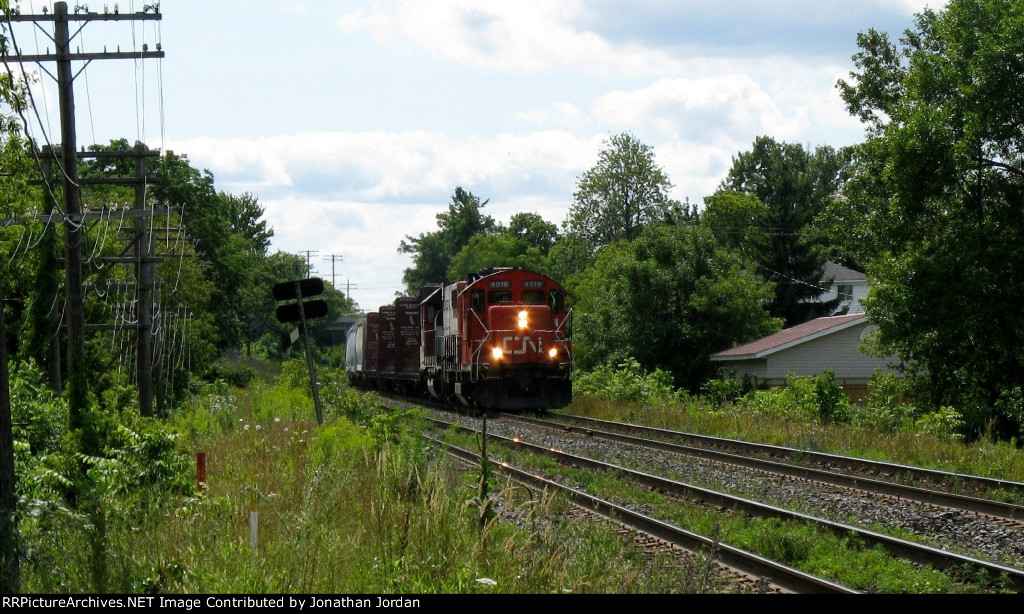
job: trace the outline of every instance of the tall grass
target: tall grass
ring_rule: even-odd
[[[279,379],[241,389],[214,383],[171,418],[178,447],[161,451],[188,467],[176,471],[192,484],[185,492],[155,482],[145,488],[113,489],[100,498],[101,516],[52,498],[22,515],[21,530],[27,555],[21,564],[23,593],[322,593],[339,594],[695,592],[719,589],[673,557],[645,557],[642,547],[603,522],[566,516],[566,504],[557,498],[495,478],[488,496],[493,515],[482,524],[471,502],[479,493],[479,468],[466,468],[425,444],[416,414],[384,415],[377,410],[375,396],[348,389],[340,378],[324,376],[325,423],[317,426],[304,382],[292,386],[286,368]],[[195,455],[201,451],[206,457],[205,490],[195,485]],[[103,560],[101,582],[97,577],[97,556]]]

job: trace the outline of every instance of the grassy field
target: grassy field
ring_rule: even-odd
[[[381,413],[374,395],[348,389],[339,373],[322,372],[325,423],[317,425],[301,368],[293,366],[275,379],[256,379],[243,390],[222,384],[207,386],[164,424],[130,419],[112,429],[103,458],[85,458],[64,452],[69,434],[52,435],[61,419],[56,408],[26,431],[34,443],[18,447],[22,593],[238,594],[713,593],[729,590],[717,584],[709,553],[690,559],[645,555],[641,546],[606,523],[568,515],[565,502],[456,463],[424,442],[415,413]],[[979,442],[969,445],[947,435],[881,432],[740,405],[679,398],[623,402],[582,395],[565,411],[607,419],[627,419],[656,426],[857,455],[1024,481],[1024,459],[1014,445]],[[718,531],[773,556],[780,552],[793,562],[812,561],[812,571],[826,572],[844,557],[857,562],[845,577],[867,590],[897,593],[964,591],[940,578],[912,570],[896,572],[891,561],[866,553],[852,558],[846,545],[770,522],[744,522],[741,526],[658,499],[649,502],[662,516],[707,532]],[[588,488],[604,496],[648,496],[610,478],[587,477]],[[196,457],[205,454],[206,479],[201,488],[196,484]]]
[[[190,493],[112,488],[91,500],[91,513],[59,502],[37,503],[20,524],[26,551],[21,563],[21,590],[28,593],[231,593],[264,594],[648,593],[717,591],[710,559],[648,558],[634,541],[605,523],[565,515],[565,503],[494,477],[487,479],[489,494],[481,499],[481,469],[460,466],[423,442],[414,415],[376,414],[374,397],[339,387],[324,393],[326,422],[317,426],[309,398],[298,389],[278,382],[237,390],[224,388],[198,399],[172,420],[190,464],[201,451],[206,457],[206,484]]]

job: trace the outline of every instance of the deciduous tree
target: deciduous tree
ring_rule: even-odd
[[[667,175],[655,161],[653,148],[643,143],[629,132],[612,135],[605,143],[606,147],[599,153],[597,163],[579,178],[565,225],[566,230],[584,244],[586,250],[593,254],[599,247],[621,240],[632,240],[639,237],[647,223],[667,219],[678,206],[668,195],[672,185]]]
[[[753,277],[737,254],[718,245],[710,231],[698,225],[688,224],[677,227],[661,224],[649,226],[635,241],[619,241],[600,251],[592,266],[577,276],[571,290],[577,298],[575,331],[577,363],[583,370],[633,357],[646,369],[660,368],[672,372],[677,385],[695,389],[712,374],[709,354],[778,330],[782,321],[770,316],[766,308],[772,296],[772,287]]]
[[[821,283],[827,251],[825,237],[814,222],[838,188],[840,157],[831,147],[820,147],[811,152],[796,144],[779,143],[770,137],[763,136],[756,139],[751,150],[737,155],[727,176],[720,188],[755,195],[769,209],[762,223],[769,242],[758,258],[759,272],[764,278],[775,283],[776,294],[771,306],[771,314],[784,319],[788,327],[828,313],[829,307],[815,301],[823,290]]]
[[[865,123],[868,140],[857,148],[839,219],[848,220],[848,237],[859,237],[873,291],[866,302],[869,317],[879,326],[878,342],[882,350],[899,354],[908,369],[924,376],[932,403],[956,406],[976,434],[989,426],[1002,436],[1019,435],[1024,414],[1024,326],[1021,319],[1024,290],[1024,115],[1019,85],[1024,81],[1024,4],[1002,0],[951,0],[944,11],[924,10],[896,43],[885,33],[871,30],[857,36],[859,50],[853,57],[856,69],[838,86],[849,110]]]
[[[417,237],[407,236],[400,243],[398,252],[412,255],[413,265],[404,271],[403,280],[408,295],[416,297],[422,285],[444,281],[455,256],[476,236],[490,233],[495,227],[493,219],[481,213],[481,209],[490,201],[481,202],[479,198],[460,186],[456,188],[447,210],[437,214],[438,230],[421,234]]]

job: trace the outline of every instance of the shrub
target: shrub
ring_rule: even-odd
[[[574,394],[588,395],[609,400],[647,402],[670,399],[678,396],[672,385],[672,374],[657,368],[650,372],[646,372],[635,358],[629,358],[614,367],[607,365],[600,366],[590,373],[576,372],[573,376],[573,384]]]
[[[237,388],[245,388],[257,375],[256,369],[250,365],[233,363],[227,360],[218,360],[210,365],[203,377],[206,381],[210,382],[223,381]]]
[[[359,426],[347,420],[337,420],[322,426],[316,430],[308,452],[310,460],[315,466],[332,466],[348,457],[357,455],[362,456],[365,451],[369,450],[373,441]]]
[[[887,433],[900,433],[927,434],[941,437],[962,438],[965,424],[962,414],[952,407],[944,406],[928,412],[913,402],[904,400],[909,397],[914,381],[878,370],[868,385],[869,393],[864,407],[853,412],[853,425]]]
[[[1018,437],[1024,436],[1024,394],[1020,386],[1007,390],[1003,390],[994,405],[995,415],[1003,418],[1011,424],[1011,430],[1015,431]]]
[[[839,385],[835,383],[833,371],[826,371],[823,376],[797,376],[791,373],[786,376],[786,387],[752,391],[743,397],[737,404],[748,410],[783,419],[809,422],[814,421],[825,423],[845,423],[851,420],[851,404]]]
[[[711,403],[716,407],[721,407],[727,403],[735,403],[742,395],[742,388],[740,383],[734,379],[710,379],[701,386],[701,392],[706,398]]]

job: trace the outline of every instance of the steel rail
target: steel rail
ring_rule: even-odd
[[[849,588],[728,545],[664,522],[564,485],[539,475],[527,472],[504,463],[495,463],[501,470],[519,481],[540,489],[550,489],[563,493],[575,504],[614,521],[626,524],[638,530],[693,552],[703,548],[714,551],[716,560],[742,573],[760,577],[787,591],[804,594],[860,594]],[[425,435],[428,440],[446,448],[449,453],[463,460],[480,463],[480,456],[467,450]]]
[[[521,440],[488,433],[488,439],[553,457],[560,462],[570,465],[617,472],[640,484],[661,491],[694,498],[727,509],[765,518],[776,518],[815,525],[841,537],[857,536],[870,546],[881,546],[891,555],[917,564],[928,565],[945,570],[966,566],[987,572],[993,580],[1003,577],[1018,594],[1024,592],[1024,571],[995,563],[939,549],[854,526],[836,522],[654,475],[610,463],[567,453],[558,449],[529,443]],[[461,433],[475,434],[480,431],[434,418],[425,419],[442,428],[456,427]]]
[[[625,434],[569,425],[555,421],[545,420],[510,414],[502,414],[502,418],[570,432],[580,433],[588,436],[710,460],[805,479],[946,507],[1024,522],[1024,506],[995,500],[934,490],[866,477],[851,475],[757,458],[741,456],[732,453],[657,440],[640,438]]]
[[[549,415],[583,424],[590,424],[606,428],[616,428],[647,432],[700,444],[726,447],[747,452],[766,454],[780,454],[792,457],[796,456],[822,463],[845,467],[854,470],[884,472],[911,476],[915,479],[957,483],[972,484],[991,490],[1004,490],[1010,492],[1024,494],[1024,483],[1010,480],[917,467],[888,462],[874,461],[853,457],[766,444],[762,444],[732,439],[714,437],[641,425],[590,418],[559,413],[553,413]]]

